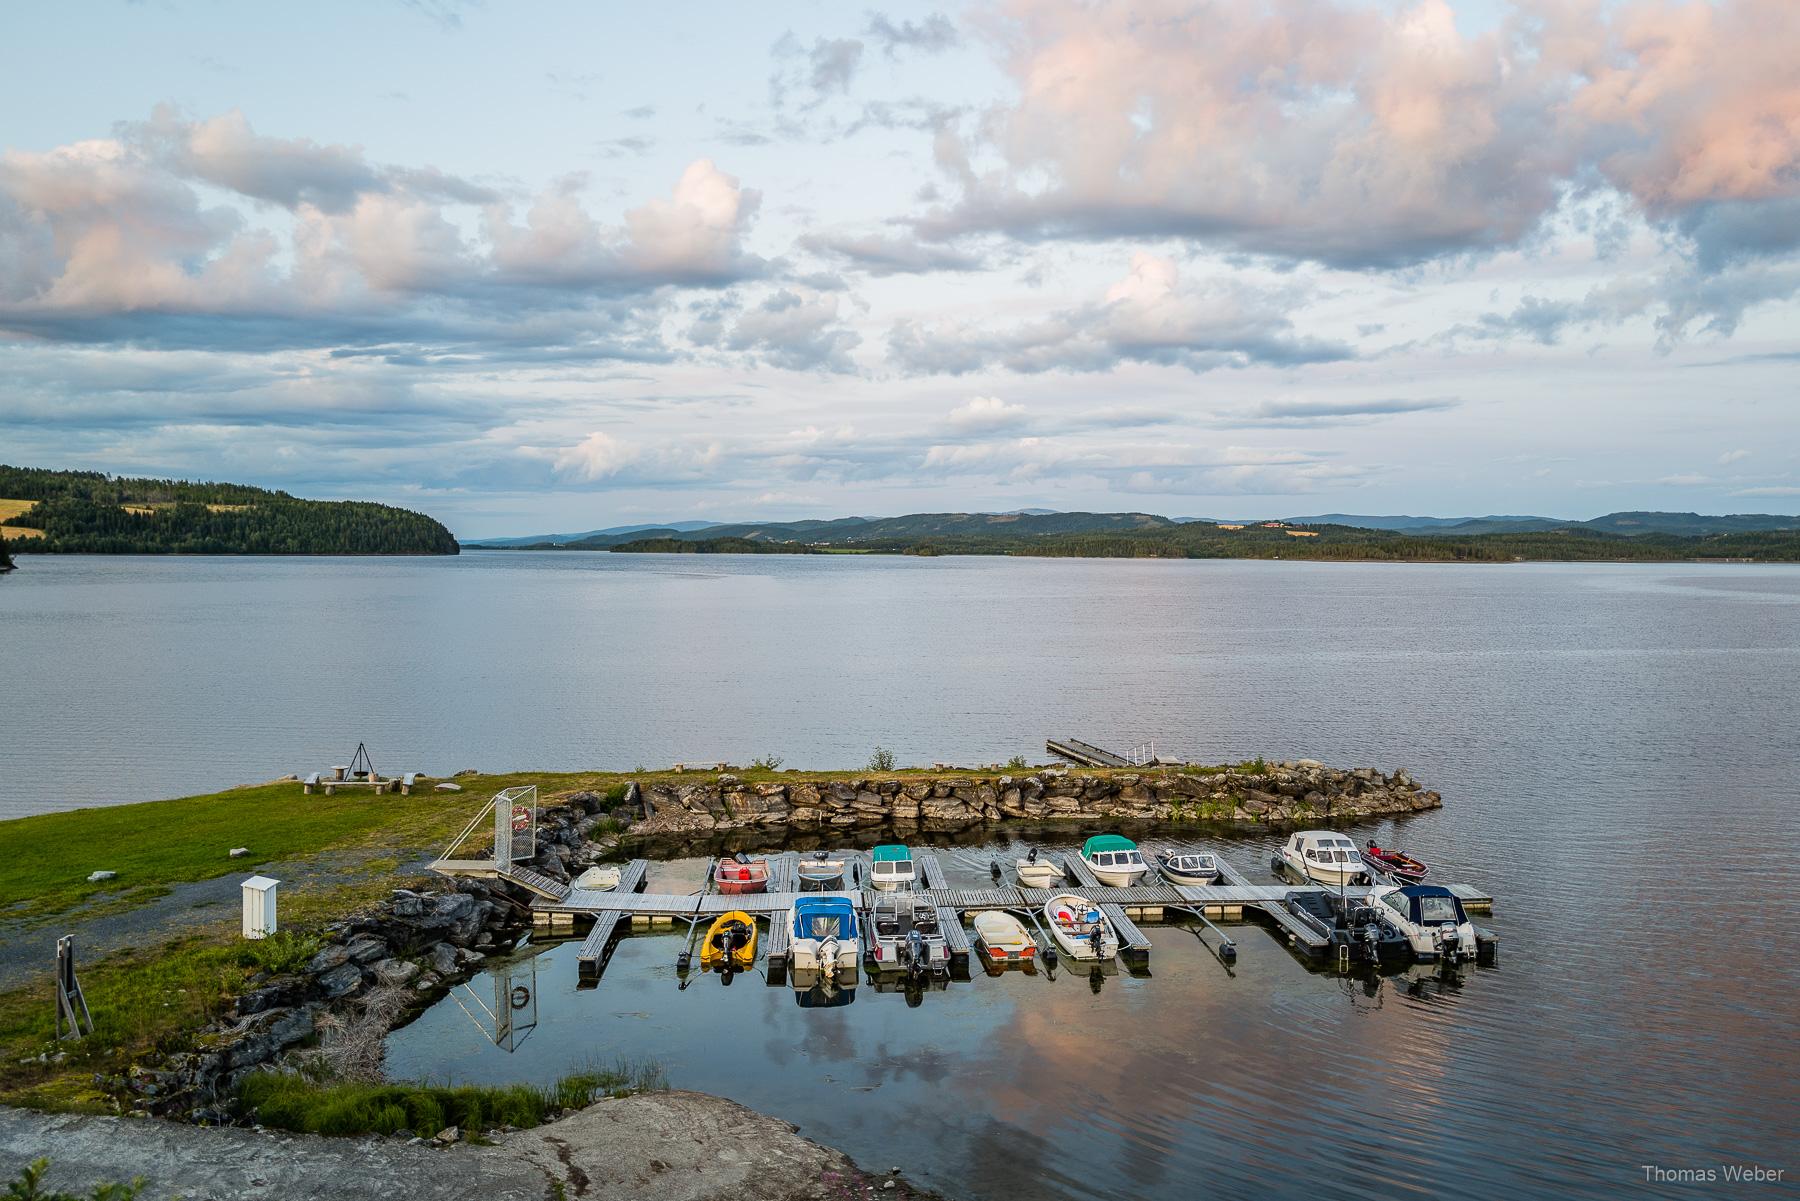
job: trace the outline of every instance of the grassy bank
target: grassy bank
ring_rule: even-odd
[[[621,1061],[610,1068],[588,1068],[563,1076],[551,1085],[453,1086],[404,1082],[398,1083],[318,1082],[293,1073],[263,1072],[248,1076],[239,1089],[239,1103],[263,1125],[291,1131],[329,1135],[393,1134],[405,1131],[428,1137],[452,1126],[478,1136],[483,1129],[505,1126],[524,1128],[537,1126],[564,1110],[581,1108],[601,1098],[668,1088],[666,1076],[658,1064]]]

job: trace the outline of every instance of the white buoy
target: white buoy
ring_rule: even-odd
[[[262,939],[277,931],[277,890],[279,881],[258,874],[245,880],[242,885],[243,907],[243,936],[247,939]]]

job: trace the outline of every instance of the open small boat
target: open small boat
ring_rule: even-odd
[[[618,887],[621,877],[621,869],[616,865],[596,865],[583,872],[572,881],[572,888],[593,891],[612,891]]]
[[[753,966],[756,954],[757,930],[755,922],[750,914],[740,911],[732,911],[719,916],[709,929],[701,950],[701,963],[704,968],[727,968],[731,970],[746,970]]]
[[[767,860],[728,857],[719,859],[714,872],[714,883],[719,892],[732,895],[765,892],[768,884],[769,868]]]
[[[1071,959],[1110,961],[1116,956],[1119,945],[1118,937],[1110,922],[1094,903],[1076,894],[1060,894],[1051,898],[1044,907],[1044,915],[1052,936]]]
[[[1374,840],[1369,840],[1365,849],[1360,852],[1362,860],[1368,865],[1406,884],[1418,883],[1428,875],[1430,869],[1425,864],[1398,851],[1378,846]]]
[[[797,898],[787,917],[790,933],[790,969],[796,973],[812,973],[829,978],[843,972],[854,978],[861,955],[856,909],[851,900],[842,897],[809,895]]]
[[[1046,888],[1054,886],[1064,878],[1065,872],[1060,864],[1046,856],[1040,856],[1039,850],[1033,846],[1025,857],[1016,860],[1015,868],[1021,883],[1027,887]]]
[[[1336,956],[1340,947],[1350,960],[1363,963],[1406,962],[1411,956],[1408,942],[1386,912],[1362,899],[1347,897],[1329,890],[1308,888],[1287,893],[1283,903],[1288,912],[1327,941]]]
[[[821,850],[811,857],[801,856],[798,865],[798,876],[804,882],[815,884],[830,884],[841,880],[844,874],[845,864],[844,859],[830,858],[826,851]]]
[[[916,867],[909,848],[903,845],[890,844],[874,847],[871,856],[871,883],[874,888],[885,891],[910,888],[916,879]]]
[[[1368,872],[1352,839],[1332,831],[1298,831],[1279,849],[1278,862],[1307,879],[1330,886],[1367,882]]]
[[[947,941],[942,930],[937,909],[924,898],[913,894],[889,893],[876,899],[870,913],[870,950],[876,971],[905,971],[915,975],[926,972],[947,973],[949,969],[949,954]]]
[[[1179,885],[1212,885],[1220,879],[1221,871],[1214,855],[1207,853],[1167,851],[1156,856],[1156,864],[1160,871],[1171,883]]]
[[[1035,959],[1038,948],[1023,924],[1015,917],[1005,912],[988,910],[977,913],[973,920],[979,947],[988,958],[997,963],[1023,962]]]
[[[1082,849],[1082,858],[1102,885],[1121,887],[1134,885],[1147,873],[1148,867],[1134,841],[1118,835],[1099,835],[1088,839]]]

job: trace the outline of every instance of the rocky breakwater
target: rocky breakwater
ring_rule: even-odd
[[[1011,819],[1052,822],[1103,819],[1171,823],[1194,822],[1240,823],[1282,828],[1404,814],[1442,806],[1442,796],[1419,785],[1404,769],[1387,774],[1371,769],[1338,770],[1310,760],[1269,764],[1112,772],[1045,769],[1029,773],[859,776],[844,779],[749,782],[728,773],[692,781],[656,781],[641,785],[646,815],[629,833],[646,835],[693,834],[759,827],[807,829],[906,826],[946,830]]]
[[[470,976],[489,956],[510,951],[529,928],[528,897],[503,882],[461,878],[437,888],[402,888],[366,910],[331,923],[318,932],[317,945],[303,961],[285,970],[260,972],[249,980],[247,989],[226,1003],[223,1015],[159,1062],[134,1067],[127,1076],[100,1081],[129,1111],[218,1123],[235,1120],[232,1104],[242,1075],[269,1067],[290,1050],[305,1045],[334,1058],[333,1068],[353,1074],[379,1071],[379,1041],[389,1028],[438,999],[454,984]],[[596,793],[575,793],[539,814],[537,869],[564,879],[617,841],[609,837],[591,840],[606,802]]]

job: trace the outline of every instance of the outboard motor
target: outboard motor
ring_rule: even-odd
[[[908,959],[908,970],[915,974],[922,972],[926,966],[925,961],[924,941],[921,932],[915,929],[908,933],[906,945],[906,952]]]
[[[819,971],[822,976],[835,976],[839,951],[839,944],[837,938],[833,937],[824,941],[819,948]]]

